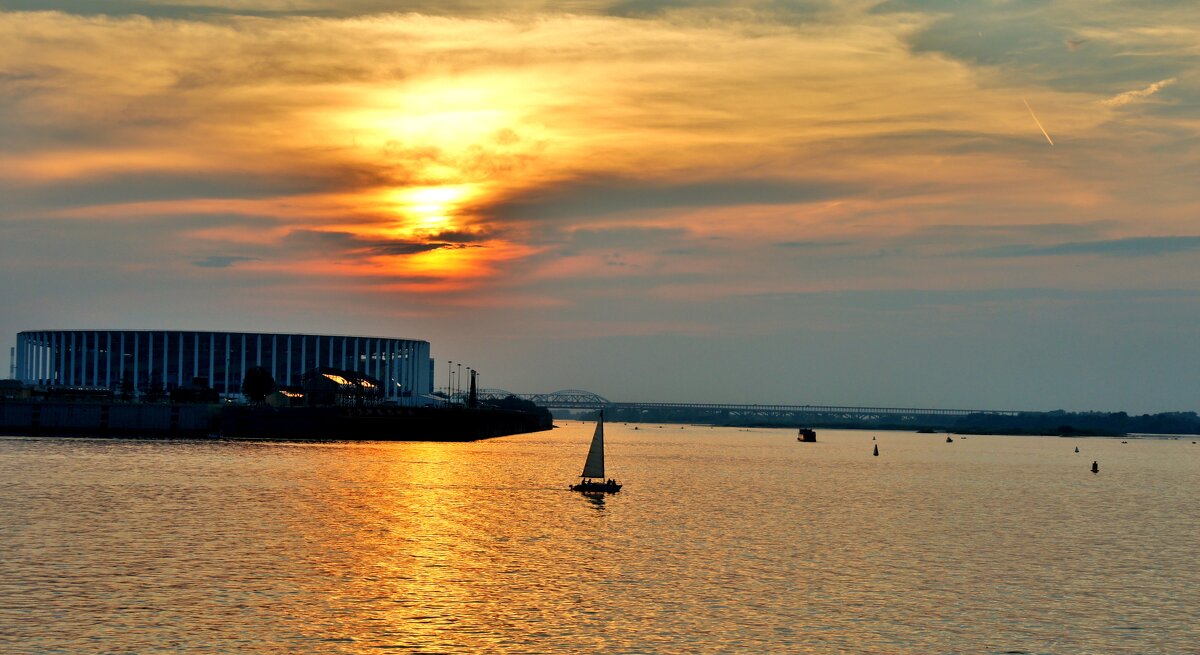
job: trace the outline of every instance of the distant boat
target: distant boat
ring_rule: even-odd
[[[1099,469],[1098,465],[1098,461],[1094,461],[1092,465],[1091,471],[1094,473],[1098,473]]]
[[[798,429],[797,441],[811,443],[816,442],[816,434],[814,430],[802,427]]]
[[[581,476],[581,483],[570,485],[569,490],[586,493],[618,493],[623,486],[614,479],[605,479],[604,446],[603,411],[599,416]]]
[[[949,436],[946,437],[946,442],[949,443],[953,443],[954,439]]]
[[[873,456],[878,456],[879,454],[878,446],[876,445],[874,448],[873,452]]]
[[[1076,446],[1074,450],[1075,453],[1079,453],[1080,451],[1078,447]]]

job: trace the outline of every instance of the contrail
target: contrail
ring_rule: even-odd
[[[1054,142],[1048,133],[1042,125],[1026,99],[1022,97],[1022,99],[1033,119],[1051,146],[1053,146]]]

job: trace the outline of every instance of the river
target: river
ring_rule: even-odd
[[[789,430],[608,424],[608,474],[626,484],[621,493],[598,500],[567,491],[582,465],[593,425],[562,421],[554,431],[465,443],[283,443],[0,438],[0,651],[7,653],[679,653],[1197,653],[1200,598],[1199,511],[1200,447],[1191,440],[970,436],[946,444],[944,434],[819,430],[817,444],[801,444]]]

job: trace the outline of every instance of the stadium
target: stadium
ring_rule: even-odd
[[[321,366],[367,375],[381,382],[385,399],[402,404],[416,404],[433,389],[433,365],[428,341],[379,337],[274,333],[139,330],[56,330],[19,332],[14,355],[15,378],[26,384],[35,385],[123,389],[136,397],[196,384],[208,386],[225,397],[237,396],[248,368],[265,367],[279,386],[298,386],[305,371]]]

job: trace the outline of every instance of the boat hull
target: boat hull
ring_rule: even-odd
[[[582,483],[572,485],[568,488],[572,491],[587,493],[618,493],[622,487],[621,484],[605,482],[580,482]]]

